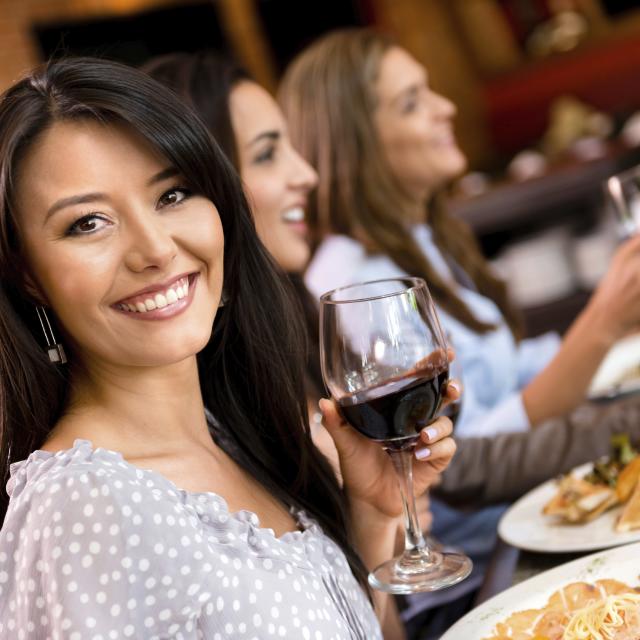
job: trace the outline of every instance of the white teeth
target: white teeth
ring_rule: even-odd
[[[147,298],[142,301],[138,301],[134,304],[122,302],[116,305],[120,310],[132,312],[143,313],[163,308],[174,303],[188,295],[189,285],[188,277],[177,281],[184,284],[175,284],[164,292],[164,294],[160,293],[152,297]]]
[[[166,295],[166,299],[168,303],[168,304],[172,304],[178,301],[178,297],[175,291],[171,288],[167,290]]]
[[[299,207],[288,210],[283,213],[281,217],[283,221],[288,222],[304,222],[305,218],[305,213],[303,209]]]

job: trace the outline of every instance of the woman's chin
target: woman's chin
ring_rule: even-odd
[[[281,268],[286,272],[292,274],[299,274],[304,271],[310,258],[310,250],[307,243],[297,238],[289,244],[286,252],[280,252],[280,255],[275,255],[276,260]]]
[[[211,333],[205,336],[191,336],[180,339],[176,336],[173,340],[151,341],[144,345],[144,349],[132,349],[121,359],[131,366],[155,368],[172,366],[192,359],[205,349],[209,341]]]

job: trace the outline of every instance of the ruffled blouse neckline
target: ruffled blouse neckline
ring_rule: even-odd
[[[90,440],[78,438],[73,441],[73,447],[55,452],[35,450],[24,460],[10,464],[10,480],[7,485],[9,498],[20,481],[26,481],[30,467],[45,463],[62,463],[72,458],[77,461],[91,461],[96,459],[111,465],[115,463],[134,472],[139,479],[147,478],[152,480],[155,486],[163,486],[167,492],[180,498],[181,502],[195,505],[198,512],[212,508],[219,520],[220,514],[240,523],[247,523],[253,528],[267,534],[277,542],[301,542],[303,537],[308,534],[318,534],[320,530],[319,525],[303,510],[291,507],[290,511],[300,530],[288,531],[279,536],[270,528],[261,527],[259,516],[253,511],[243,509],[231,512],[225,498],[219,494],[211,491],[191,491],[180,488],[172,481],[157,471],[140,467],[127,461],[120,452],[102,447],[94,447]]]

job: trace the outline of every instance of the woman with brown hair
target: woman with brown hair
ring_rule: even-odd
[[[467,163],[453,136],[454,105],[429,89],[427,70],[393,40],[368,29],[333,32],[306,49],[290,65],[281,84],[280,96],[294,144],[319,173],[320,181],[310,201],[308,219],[315,253],[306,275],[306,283],[315,295],[350,282],[409,274],[426,278],[461,365],[465,391],[456,431],[461,436],[492,435],[498,431],[522,431],[555,416],[566,414],[583,400],[588,384],[606,352],[615,341],[640,325],[640,238],[632,239],[620,248],[600,286],[562,341],[552,334],[532,340],[521,340],[521,320],[506,294],[505,285],[493,275],[468,226],[447,214],[438,197],[440,189],[463,171]]]

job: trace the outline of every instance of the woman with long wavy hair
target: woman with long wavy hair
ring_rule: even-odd
[[[461,436],[492,435],[498,431],[522,431],[570,411],[583,400],[591,378],[613,342],[640,326],[640,237],[621,246],[601,284],[561,342],[555,334],[522,341],[519,315],[508,298],[504,283],[493,275],[467,224],[449,215],[438,194],[467,166],[453,134],[454,105],[429,87],[427,70],[393,39],[366,28],[329,33],[300,53],[286,71],[279,93],[294,145],[319,173],[320,182],[310,201],[308,217],[315,254],[306,274],[306,282],[314,295],[348,282],[409,274],[426,278],[462,368],[464,394],[456,431]]]
[[[302,329],[288,311],[290,296],[258,238],[237,176],[199,119],[172,93],[142,73],[115,63],[91,59],[71,59],[50,63],[11,87],[0,99],[0,479],[8,483],[0,514],[0,636],[21,638],[178,638],[259,637],[266,634],[368,638],[380,637],[380,628],[366,591],[366,569],[390,557],[401,507],[393,468],[381,448],[344,426],[331,403],[324,401],[325,425],[334,438],[342,469],[343,487],[310,439],[303,382]],[[450,459],[454,449],[448,420],[440,419],[431,433],[429,461],[415,465],[418,489],[425,490]],[[376,599],[377,615],[383,615],[387,600]],[[382,480],[372,488],[368,483],[374,469]]]

